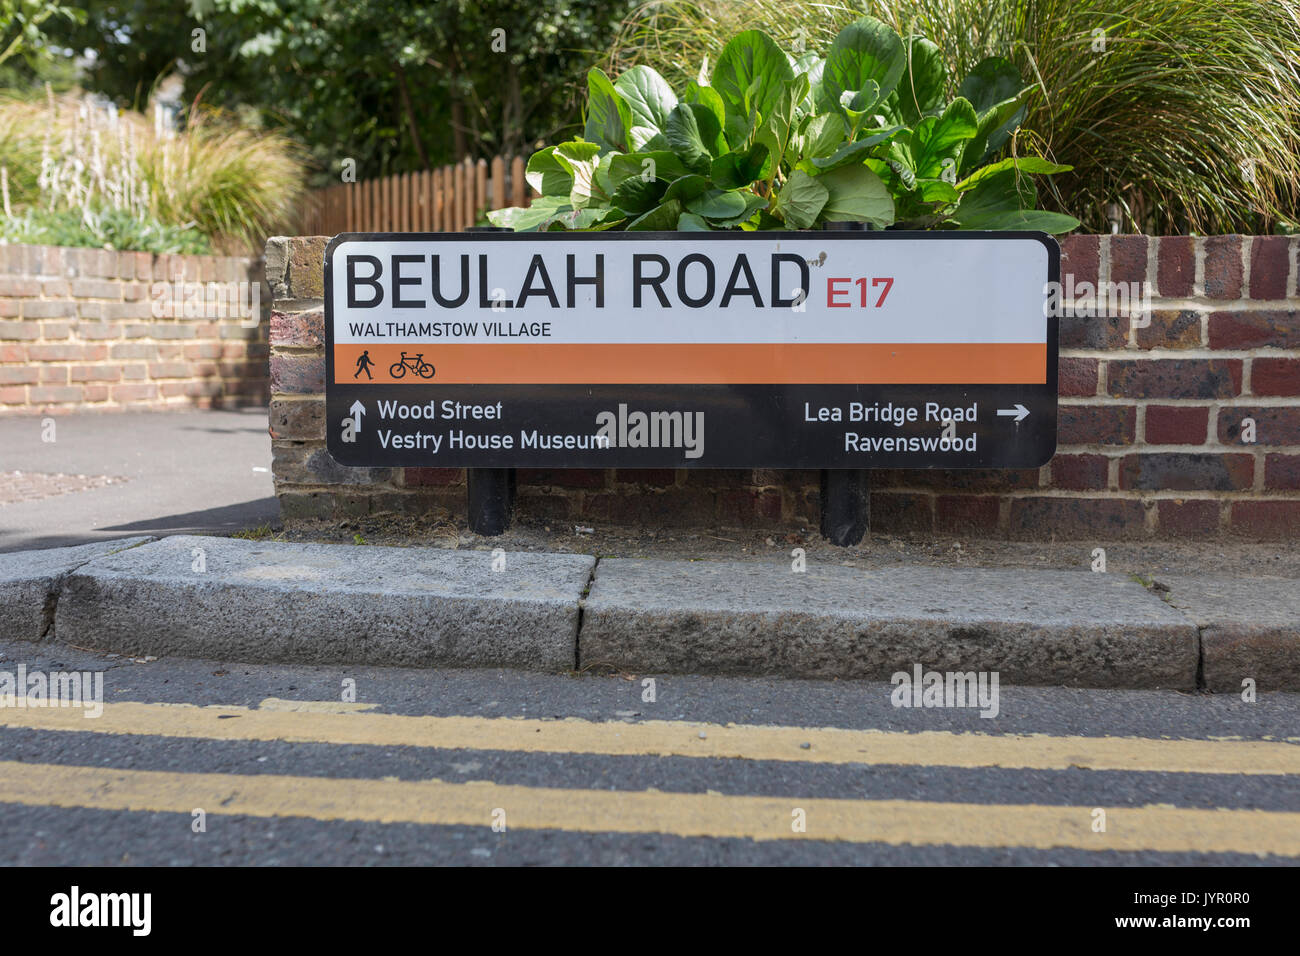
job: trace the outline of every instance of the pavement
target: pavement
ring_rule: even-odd
[[[918,667],[940,673],[996,674],[1006,684],[1221,691],[1300,689],[1300,587],[1292,579],[1175,574],[1144,581],[1127,575],[1056,569],[895,567],[866,570],[781,557],[745,562],[605,558],[573,554],[307,543],[177,534],[163,539],[137,537],[60,549],[0,554],[0,640],[49,641],[127,655],[217,658],[239,662],[405,666],[504,666],[559,672],[601,667],[623,671],[887,680]]]
[[[1297,865],[1300,853],[1300,694],[1263,693],[1251,703],[1234,694],[1003,687],[995,718],[965,707],[900,707],[892,684],[866,681],[810,681],[591,671],[552,675],[505,669],[423,669],[235,664],[228,661],[113,657],[51,642],[0,642],[0,675],[82,671],[102,676],[102,709],[0,706],[0,865],[333,865],[736,864],[1031,865]]]
[[[266,408],[232,410],[197,410],[0,417],[0,552],[73,545],[137,534],[225,533],[278,521],[279,508],[274,495]]]

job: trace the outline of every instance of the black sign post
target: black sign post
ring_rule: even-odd
[[[326,252],[327,430],[329,452],[343,466],[467,467],[474,529],[499,534],[510,523],[514,468],[790,468],[823,470],[822,532],[838,544],[857,543],[866,531],[869,468],[1030,468],[1047,463],[1055,450],[1058,334],[1052,282],[1059,295],[1059,246],[1041,233],[881,232],[838,230],[817,232],[344,234],[333,239]]]

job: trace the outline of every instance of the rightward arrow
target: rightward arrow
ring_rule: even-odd
[[[1013,416],[1017,424],[1029,415],[1029,410],[1022,404],[1017,403],[1014,408],[1008,409],[997,409],[997,416]]]
[[[359,433],[362,425],[362,416],[365,412],[364,405],[357,399],[349,409],[352,415],[355,426],[355,431]]]

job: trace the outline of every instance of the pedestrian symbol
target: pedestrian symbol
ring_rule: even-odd
[[[369,356],[368,348],[362,354],[357,360],[356,365],[356,371],[353,378],[358,378],[363,370],[367,375],[368,379],[374,380],[369,370],[373,363]]]

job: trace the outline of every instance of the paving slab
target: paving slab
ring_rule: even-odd
[[[596,560],[588,556],[510,552],[501,571],[494,571],[492,552],[436,549],[287,543],[198,536],[174,536],[85,565],[68,577],[57,605],[54,634],[63,642],[139,656],[173,654],[244,662],[357,663],[415,666],[516,666],[550,670],[573,669],[580,600]]]
[[[55,602],[64,581],[69,574],[93,559],[154,540],[148,536],[137,536],[74,546],[0,554],[0,639],[34,641],[47,637],[52,623]]]
[[[897,568],[874,570],[813,566],[794,574],[789,563],[702,562],[608,559],[600,561],[584,611],[578,658],[583,666],[601,663],[639,672],[752,674],[884,679],[918,665],[938,671],[996,671],[1006,683],[1107,687],[1194,689],[1197,669],[1197,626],[1139,584],[1123,576],[1084,571]]]
[[[1254,680],[1257,691],[1280,690],[1300,690],[1300,580],[1263,577],[1238,578],[1212,575],[1161,575],[1154,580],[1169,588],[1168,600],[1200,627],[1204,683],[1209,690],[1228,693],[1241,693],[1244,679]]]

